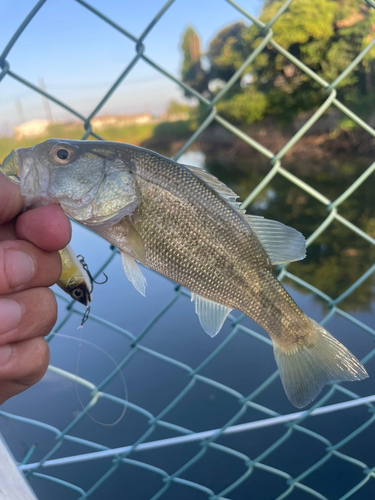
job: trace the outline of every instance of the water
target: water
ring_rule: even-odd
[[[292,265],[287,269],[335,299],[369,267],[374,256],[370,245],[336,223],[310,247],[306,261]],[[95,287],[92,313],[138,336],[155,316],[176,296],[175,285],[168,280],[146,269],[144,271],[148,284],[145,298],[135,291],[122,272],[120,258],[118,254],[105,270],[109,280],[107,284]],[[80,315],[74,314],[51,343],[51,363],[75,374],[79,356],[79,375],[98,385],[113,369],[113,363],[103,352],[85,343],[80,347],[80,336],[105,350],[118,363],[133,351],[129,340],[121,334],[90,319],[79,331]],[[349,410],[310,418],[275,450],[260,462],[297,477],[325,456],[327,445],[335,444],[373,418],[365,406]],[[141,340],[141,345],[195,369],[227,338],[232,329],[228,320],[219,335],[212,340],[202,331],[189,298],[182,295]],[[218,355],[198,373],[247,396],[276,371],[271,346],[239,330]],[[185,370],[138,350],[123,371],[129,401],[157,416],[192,380]],[[79,414],[81,407],[74,382],[49,372],[39,384],[3,405],[2,410],[42,421],[62,430]],[[237,397],[199,379],[187,394],[163,419],[196,432],[222,427],[241,409]],[[289,224],[308,235],[328,216],[324,207],[278,175],[248,210]],[[134,463],[121,466],[90,498],[105,499],[149,500],[163,485],[162,476],[138,467]],[[242,459],[217,449],[210,449],[180,477],[208,487],[218,494],[248,470]],[[338,499],[365,478],[362,468],[335,454],[301,482],[330,499]],[[70,432],[74,435],[110,447],[126,446],[135,442],[149,427],[148,417],[128,408],[122,421],[114,427],[101,426],[86,417]],[[54,434],[42,429],[1,418],[0,427],[17,459],[21,461],[32,443],[38,444],[30,462],[39,461],[55,444]],[[219,438],[217,442],[254,459],[289,432],[287,426],[279,425]],[[270,500],[287,490],[286,478],[256,467],[252,474],[236,489],[225,497],[237,500]],[[152,465],[172,474],[202,450],[199,442],[131,454],[131,459]],[[70,482],[87,490],[112,466],[111,458],[38,471]],[[340,213],[370,233],[375,222],[374,205],[366,201],[372,197],[374,180],[370,178],[344,205]],[[244,198],[259,181],[263,174],[237,165],[218,163],[207,157],[207,168],[228,184]],[[361,359],[374,348],[371,335],[336,314],[326,327]],[[90,231],[74,226],[73,249],[84,256],[92,272],[97,271],[109,255],[109,245]],[[369,278],[340,307],[374,329],[373,280]],[[342,192],[362,167],[356,169],[341,165],[337,170],[336,180],[331,182],[320,172],[299,175],[333,200]],[[369,427],[338,450],[343,454],[373,467],[373,427]],[[287,279],[284,284],[290,294],[308,315],[319,321],[329,312],[326,304]],[[278,378],[253,401],[282,414],[296,411],[287,400]],[[37,477],[29,479],[40,499],[68,500],[80,497],[78,493]],[[166,500],[207,499],[206,493],[182,484],[173,484],[161,499]],[[106,423],[115,422],[123,408],[107,400],[100,400],[91,413],[94,418]],[[360,383],[344,384],[345,388],[361,396],[373,394],[375,363],[372,359],[366,366],[371,378]],[[90,452],[87,446],[66,442],[52,458]],[[268,418],[264,412],[249,407],[236,423]],[[121,378],[117,376],[105,390],[123,399],[125,390]],[[158,426],[146,441],[175,436],[176,432]],[[357,500],[367,500],[373,493],[371,481],[351,498]],[[311,495],[297,488],[288,498],[296,500],[311,499]],[[240,323],[263,336],[263,330],[247,317]],[[202,153],[179,159],[187,163],[199,162],[202,167]],[[327,404],[348,400],[348,395],[336,392]],[[59,298],[59,324],[66,314],[66,302]],[[89,391],[79,385],[79,395],[85,405],[89,400]],[[233,319],[240,313],[233,311]]]

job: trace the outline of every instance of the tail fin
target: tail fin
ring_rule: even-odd
[[[311,319],[312,332],[309,343],[304,345],[297,345],[291,350],[286,351],[274,343],[274,354],[279,370],[282,383],[287,396],[291,403],[298,408],[302,408],[314,400],[321,391],[325,384],[335,381],[352,381],[361,380],[368,377],[366,370],[360,362],[339,342],[322,327]]]

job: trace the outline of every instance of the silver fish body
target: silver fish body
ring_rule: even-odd
[[[301,324],[306,322],[305,316],[272,273],[270,260],[256,235],[242,212],[220,197],[199,178],[194,170],[142,151],[137,152],[137,181],[142,201],[131,218],[131,222],[143,241],[146,249],[145,265],[182,285],[195,294],[230,308],[236,308],[253,318],[273,337],[284,344],[294,344],[300,336]],[[121,243],[112,238],[108,230],[102,235],[121,249]],[[112,231],[118,232],[119,228],[115,226]],[[121,221],[118,226],[125,224]]]
[[[39,196],[60,204],[68,215],[97,232],[121,250],[124,269],[128,277],[140,292],[144,294],[145,282],[135,260],[184,286],[191,291],[202,326],[212,336],[217,333],[230,310],[236,308],[252,318],[265,329],[273,341],[275,357],[288,398],[296,407],[303,407],[314,399],[325,384],[333,380],[359,380],[368,376],[365,369],[353,355],[323,328],[305,315],[274,276],[271,269],[273,264],[302,259],[305,254],[304,239],[300,233],[277,222],[245,214],[240,210],[234,193],[217,179],[200,169],[179,164],[154,152],[128,145],[116,143],[50,140],[30,148],[17,150],[20,172],[22,194],[28,197]]]

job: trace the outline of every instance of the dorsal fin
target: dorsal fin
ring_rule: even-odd
[[[259,239],[262,245],[269,257],[272,265],[281,264],[303,259],[306,255],[306,244],[305,239],[300,232],[277,221],[269,220],[259,216],[250,215],[246,214],[245,217],[251,227]]]
[[[195,311],[197,314],[202,327],[207,334],[213,337],[219,332],[227,316],[232,309],[212,301],[204,298],[196,294],[191,293],[191,300],[195,302]]]
[[[189,165],[183,165],[191,172],[198,177],[209,187],[215,191],[218,195],[226,200],[234,209],[239,210],[240,203],[236,201],[238,195],[222,182],[214,176],[201,168]],[[243,212],[245,210],[240,210]]]

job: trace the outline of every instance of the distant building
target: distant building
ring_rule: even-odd
[[[128,124],[139,124],[152,123],[153,119],[150,113],[140,113],[142,114],[126,115],[105,115],[96,117],[91,120],[91,124],[97,129],[101,129],[105,127],[112,126],[120,126]]]
[[[45,133],[50,123],[48,120],[40,119],[36,119],[31,121],[24,123],[17,127],[13,129],[16,140],[20,140],[24,138],[30,138],[39,136]]]

